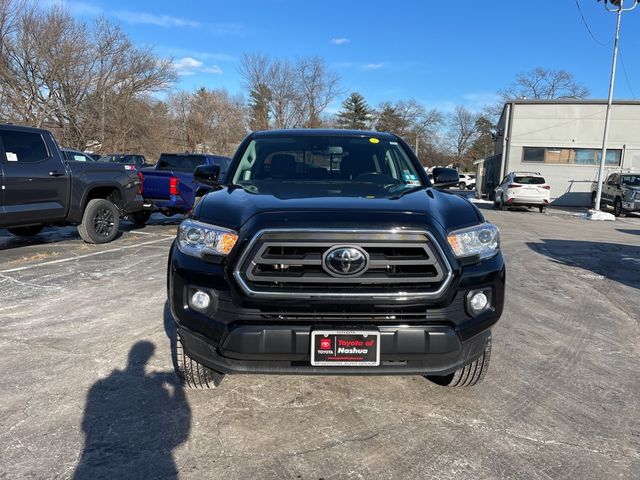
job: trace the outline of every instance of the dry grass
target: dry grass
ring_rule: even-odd
[[[30,256],[26,256],[7,262],[10,264],[15,264],[28,263],[36,261],[54,258],[60,255],[60,252],[41,252],[34,254]]]

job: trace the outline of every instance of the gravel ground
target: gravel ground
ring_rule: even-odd
[[[174,478],[277,479],[444,478],[592,479],[640,477],[640,333],[640,217],[590,223],[567,212],[495,212],[482,205],[488,219],[500,226],[508,271],[505,313],[494,329],[492,366],[484,382],[470,390],[452,390],[436,386],[420,377],[316,377],[229,375],[216,391],[183,391],[176,383],[171,367],[172,322],[165,305],[165,260],[178,220],[155,217],[145,229],[126,229],[117,241],[103,246],[85,245],[73,228],[49,229],[33,240],[17,239],[0,229],[0,478]]]

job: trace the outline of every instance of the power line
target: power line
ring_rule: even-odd
[[[613,37],[608,43],[604,43],[598,40],[590,28],[581,8],[578,0],[575,0],[575,3],[578,10],[581,18],[584,25],[594,42],[595,42],[599,45],[604,47],[610,45],[613,41]]]
[[[633,100],[637,98],[634,91],[627,72],[622,53],[620,47],[619,49],[619,54],[621,62],[622,68],[623,66],[623,71],[626,81],[628,87],[630,91],[633,98]]]

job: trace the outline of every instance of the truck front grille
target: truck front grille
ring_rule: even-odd
[[[266,230],[259,233],[249,244],[241,257],[234,275],[247,294],[252,296],[275,297],[367,297],[438,297],[451,280],[451,269],[433,237],[428,232],[402,231],[334,231]],[[323,257],[327,251],[340,246],[356,247],[367,254],[368,267],[358,276],[343,276],[330,273],[323,261]]]

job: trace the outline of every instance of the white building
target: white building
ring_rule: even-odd
[[[587,206],[591,200],[591,185],[597,178],[603,134],[606,104],[605,100],[568,100],[519,100],[505,104],[497,128],[495,155],[478,163],[478,175],[483,177],[478,183],[481,193],[490,195],[494,188],[508,172],[516,171],[540,172],[551,186],[551,202],[556,205]],[[640,170],[640,101],[615,101],[612,108],[606,161],[607,171],[620,170]]]

